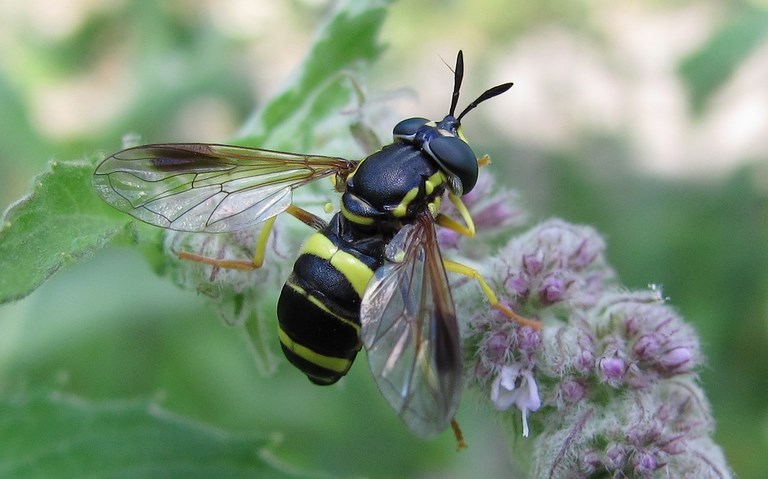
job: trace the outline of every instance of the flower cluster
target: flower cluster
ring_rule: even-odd
[[[587,307],[597,302],[604,285],[614,280],[613,270],[607,265],[602,254],[605,248],[604,240],[591,228],[571,225],[559,220],[550,220],[539,225],[519,237],[512,240],[498,252],[495,273],[503,286],[503,296],[533,312],[544,310],[556,315],[559,308],[552,307],[562,305]]]
[[[543,326],[540,332],[521,326],[494,310],[475,315],[467,324],[465,341],[471,361],[468,368],[470,382],[485,391],[492,404],[501,411],[514,407],[522,413],[522,434],[534,436],[532,467],[536,477],[731,477],[721,451],[711,438],[714,426],[705,398],[695,376],[695,368],[703,362],[696,333],[665,301],[658,287],[636,293],[621,289],[603,254],[605,243],[593,229],[552,219],[509,241],[495,257],[491,276],[499,289],[499,299],[526,317],[539,319]]]
[[[564,408],[547,418],[558,421],[537,438],[535,449],[535,477],[676,477],[717,478],[730,477],[722,452],[711,440],[713,423],[705,400],[693,377],[689,376],[672,381],[662,381],[649,388],[640,389],[612,397],[604,403],[587,402],[579,407]]]

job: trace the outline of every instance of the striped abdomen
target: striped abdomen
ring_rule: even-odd
[[[346,374],[361,346],[359,338],[360,321],[359,314],[361,299],[375,269],[381,265],[381,246],[376,242],[367,241],[358,244],[343,239],[342,226],[346,221],[337,214],[326,229],[312,235],[305,244],[292,272],[282,290],[277,309],[279,324],[279,337],[283,351],[289,361],[307,375],[312,382],[323,385],[333,384]]]

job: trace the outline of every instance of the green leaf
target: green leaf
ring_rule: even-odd
[[[715,32],[706,44],[698,51],[683,60],[679,68],[680,74],[688,89],[692,110],[697,113],[701,113],[710,97],[726,82],[741,64],[760,43],[768,33],[768,10],[755,7],[750,7],[734,16]]]
[[[32,192],[9,208],[3,216],[0,234],[0,304],[19,299],[27,295],[59,269],[78,260],[84,256],[101,247],[117,235],[123,232],[130,218],[111,209],[97,197],[91,185],[93,165],[84,161],[72,162],[50,162],[50,170],[34,178]]]
[[[26,478],[49,477],[108,477],[112,478],[161,477],[207,478],[212,477],[299,477],[274,461],[268,448],[275,444],[263,434],[234,435],[212,427],[175,416],[154,403],[144,400],[91,402],[57,393],[46,393],[27,398],[1,399],[0,407],[0,477]]]
[[[311,146],[313,126],[322,118],[338,113],[339,108],[349,102],[351,90],[344,82],[346,75],[355,70],[365,67],[375,60],[382,49],[378,42],[378,33],[383,23],[390,0],[369,0],[361,1],[349,0],[333,14],[327,24],[321,28],[318,37],[299,70],[285,89],[264,108],[254,113],[243,129],[241,143],[262,146],[269,142],[269,147],[283,147],[287,142],[290,147],[303,149]],[[287,139],[286,143],[281,143],[280,136]]]

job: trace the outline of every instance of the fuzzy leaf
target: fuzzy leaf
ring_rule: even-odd
[[[363,1],[347,1],[335,12],[321,29],[315,42],[300,68],[286,88],[263,109],[256,112],[241,131],[244,136],[240,143],[256,145],[268,144],[272,147],[287,147],[303,149],[311,146],[311,132],[319,120],[335,113],[350,100],[351,90],[344,82],[344,75],[371,63],[377,57],[381,50],[378,40],[378,34],[386,14],[386,7],[391,0],[367,0]]]
[[[85,161],[72,162],[50,162],[50,171],[40,174],[34,179],[31,193],[10,207],[3,216],[0,236],[0,304],[23,298],[62,267],[72,263],[104,245],[111,239],[125,231],[129,218],[111,209],[97,197],[91,185],[92,164]]]
[[[208,426],[175,416],[149,401],[140,400],[93,403],[78,398],[50,392],[23,399],[1,399],[0,405],[0,477],[28,478],[47,477],[65,478],[70,477],[166,477],[295,477],[273,463],[264,452],[273,442],[265,437],[252,434],[237,436]]]

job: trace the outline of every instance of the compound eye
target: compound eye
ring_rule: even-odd
[[[472,190],[476,184],[479,172],[477,159],[474,153],[467,143],[456,137],[434,137],[429,143],[429,148],[434,156],[443,168],[449,173],[456,176],[461,182],[463,195]]]
[[[430,121],[425,118],[415,117],[400,121],[393,129],[393,134],[395,138],[406,140],[413,139],[420,128]]]

